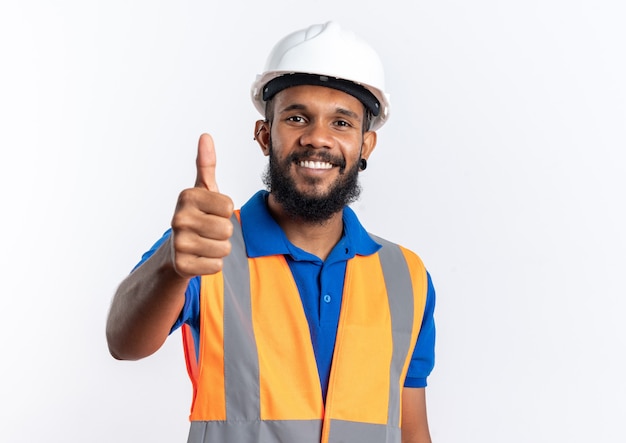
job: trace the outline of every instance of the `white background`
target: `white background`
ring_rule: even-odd
[[[106,314],[116,286],[168,226],[178,192],[193,183],[195,149],[200,132],[212,132],[217,146],[219,187],[240,205],[258,188],[266,160],[252,139],[253,123],[258,117],[248,99],[249,87],[275,40],[296,29],[333,19],[370,41],[384,59],[393,106],[391,120],[379,133],[379,144],[363,177],[364,197],[353,206],[368,229],[417,251],[430,269],[438,292],[437,367],[429,380],[428,397],[431,431],[435,442],[626,442],[625,350],[626,180],[626,8],[621,0],[445,0],[426,2],[352,0],[304,2],[264,1],[34,1],[3,1],[0,7],[0,107],[1,297],[0,442],[186,442],[191,391],[183,360],[180,335],[177,331],[157,354],[139,362],[118,362],[109,357],[103,332]]]

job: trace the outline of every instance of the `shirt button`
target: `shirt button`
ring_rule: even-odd
[[[331,302],[331,296],[327,294],[323,297],[324,302],[329,303]]]

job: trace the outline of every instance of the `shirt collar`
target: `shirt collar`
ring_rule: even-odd
[[[289,254],[296,260],[312,260],[312,255],[293,245],[287,238],[283,231],[270,214],[267,207],[267,200],[268,192],[260,190],[241,208],[241,217],[242,229],[248,256],[252,258],[273,255],[280,255]],[[362,226],[353,210],[345,206],[343,213],[343,219],[344,229],[342,237],[328,258],[338,255],[346,259],[351,258],[355,255],[370,255],[378,251],[382,247],[373,240]],[[334,254],[336,248],[344,249],[341,254]]]

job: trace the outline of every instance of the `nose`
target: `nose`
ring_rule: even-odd
[[[332,135],[332,129],[322,122],[311,122],[303,131],[300,137],[300,142],[302,146],[309,146],[315,148],[324,148],[331,149],[334,143],[334,138]]]

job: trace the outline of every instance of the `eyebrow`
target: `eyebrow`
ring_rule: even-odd
[[[343,108],[337,108],[336,111],[337,113],[342,114],[355,119],[359,120],[360,118],[360,116],[356,113],[350,110]]]
[[[282,113],[287,112],[294,110],[306,110],[306,106],[301,104],[299,104],[295,103],[297,104],[292,104],[287,106],[278,112]]]
[[[335,109],[336,113],[344,115],[358,120],[360,118],[358,114],[348,109],[339,107]],[[289,105],[282,109],[280,113],[288,112],[294,110],[300,110],[304,111],[308,108],[305,105],[297,103]]]

